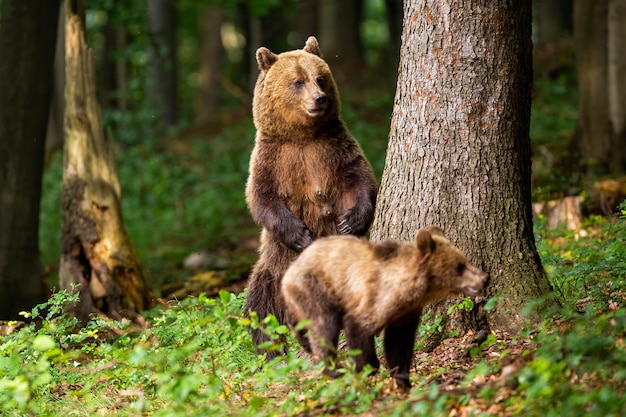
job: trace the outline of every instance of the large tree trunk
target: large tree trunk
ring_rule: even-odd
[[[78,283],[80,299],[73,311],[81,322],[85,323],[90,313],[98,311],[117,319],[126,318],[141,321],[138,313],[150,306],[150,295],[145,283],[141,267],[123,226],[120,202],[121,194],[119,180],[114,160],[112,139],[103,132],[100,109],[95,92],[95,74],[92,56],[85,43],[83,28],[77,15],[69,9],[71,0],[66,0],[67,23],[66,28],[66,115],[65,119],[66,131],[62,193],[62,249],[59,272],[61,289],[73,290]]]
[[[505,301],[486,314],[481,308],[448,323],[448,329],[467,330],[472,327],[489,325],[493,329],[517,332],[523,324],[522,309],[528,301],[549,294],[549,287],[536,250],[533,233],[530,184],[531,162],[529,131],[532,76],[530,0],[512,3],[477,0],[466,2],[426,1],[406,0],[399,75],[386,161],[372,234],[372,239],[394,238],[404,240],[413,239],[418,229],[433,224],[441,226],[451,241],[464,251],[472,263],[491,274],[491,281],[484,299],[499,294]],[[436,311],[444,316],[448,302],[438,306]]]
[[[573,143],[575,160],[580,161],[580,167],[585,175],[595,174],[600,175],[608,174],[619,175],[626,172],[626,58],[623,52],[626,28],[623,23],[626,18],[626,8],[621,0],[600,0],[591,2],[576,0],[574,10],[574,28],[579,86],[579,116]]]
[[[2,4],[0,33],[0,318],[15,319],[21,310],[28,310],[37,303],[46,300],[42,280],[38,240],[39,214],[46,131],[53,81],[52,73],[59,2],[51,0],[4,0]]]
[[[173,0],[148,0],[148,16],[151,39],[148,91],[149,100],[156,108],[159,119],[157,123],[167,127],[175,125],[178,120],[177,58],[176,37],[177,15]]]

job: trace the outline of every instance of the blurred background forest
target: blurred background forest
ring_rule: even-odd
[[[176,294],[185,279],[199,270],[218,271],[207,277],[223,283],[245,276],[256,255],[258,229],[248,214],[243,193],[254,136],[251,114],[252,89],[258,73],[254,53],[262,45],[277,53],[302,47],[308,35],[315,35],[337,81],[343,104],[343,118],[364,149],[379,179],[382,174],[394,96],[402,25],[402,0],[237,0],[149,0],[142,2],[127,0],[85,0],[87,39],[97,63],[98,91],[105,125],[113,134],[123,196],[122,201],[125,226],[144,267],[147,280],[158,296]],[[542,0],[534,3],[534,86],[531,131],[533,154],[533,201],[590,195],[598,179],[619,177],[624,172],[624,160],[613,163],[586,153],[582,159],[580,148],[591,140],[591,149],[602,148],[579,116],[579,74],[582,58],[607,67],[608,52],[601,58],[584,51],[610,50],[609,36],[591,36],[590,33],[606,33],[608,11],[591,13],[571,0]],[[49,287],[57,287],[61,223],[60,210],[62,163],[62,81],[57,76],[48,133],[40,224],[40,249]],[[618,182],[615,199],[604,206],[612,211],[621,200]],[[603,107],[598,100],[585,108],[594,112]],[[200,263],[190,264],[186,258],[195,252]],[[62,73],[62,60],[55,60],[55,74]],[[587,209],[602,211],[591,199]],[[613,140],[625,148],[623,135]],[[620,153],[614,150],[606,158]]]

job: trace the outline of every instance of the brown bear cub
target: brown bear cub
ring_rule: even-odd
[[[386,361],[398,390],[410,389],[409,374],[416,334],[422,309],[425,305],[459,294],[474,296],[480,293],[487,281],[487,274],[469,263],[465,255],[448,241],[438,227],[432,226],[418,232],[416,240],[411,243],[401,243],[393,241],[373,242],[349,236],[337,236],[320,239],[307,248],[290,267],[283,278],[282,292],[288,310],[292,328],[301,320],[311,320],[306,329],[298,331],[296,336],[301,345],[318,360],[335,360],[339,332],[343,327],[349,349],[358,349],[362,352],[355,357],[356,369],[361,370],[367,363],[376,369],[380,366],[375,350],[374,336],[384,329],[384,348]],[[331,376],[337,373],[327,372]]]
[[[276,54],[261,46],[256,53],[260,73],[255,87],[253,103],[253,119],[257,130],[246,190],[246,200],[254,220],[262,226],[260,256],[250,276],[245,312],[255,311],[261,319],[272,313],[282,323],[286,323],[284,302],[280,293],[281,279],[287,268],[300,252],[319,237],[338,234],[365,235],[373,219],[377,187],[373,172],[359,145],[349,132],[340,118],[340,103],[337,89],[328,65],[321,57],[318,42],[314,37],[309,37],[303,49]],[[257,346],[268,339],[260,330],[253,330],[253,342]],[[278,353],[267,351],[268,357],[273,357]]]

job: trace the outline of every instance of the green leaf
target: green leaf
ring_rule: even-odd
[[[35,337],[32,343],[32,347],[36,350],[41,352],[45,352],[50,350],[56,347],[56,343],[52,337],[45,335],[39,335]]]
[[[500,296],[495,296],[491,298],[485,303],[484,308],[487,311],[493,310],[498,302],[502,300],[502,297]]]

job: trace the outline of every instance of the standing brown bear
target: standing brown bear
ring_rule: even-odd
[[[313,354],[316,360],[335,360],[339,332],[343,327],[349,349],[358,349],[362,352],[355,357],[356,369],[360,370],[368,363],[375,369],[380,366],[375,350],[374,336],[384,329],[384,346],[386,362],[397,388],[402,391],[410,389],[409,372],[412,359],[416,331],[424,305],[460,294],[474,296],[480,293],[487,281],[487,274],[469,263],[464,254],[449,242],[438,227],[431,226],[418,232],[416,240],[410,243],[387,241],[375,243],[353,237],[335,236],[318,240],[305,250],[286,272],[282,285],[282,291],[289,314],[290,325],[292,329],[299,321],[310,320],[307,329],[299,331],[295,336],[305,349]],[[328,375],[335,376],[337,372],[327,371]]]
[[[286,52],[277,55],[262,47],[257,50],[256,56],[260,71],[254,91],[253,108],[254,123],[257,130],[246,189],[246,201],[255,221],[262,226],[260,256],[250,276],[245,312],[255,311],[261,320],[269,314],[274,314],[281,323],[286,323],[284,302],[280,292],[282,276],[292,261],[317,238],[337,234],[365,235],[373,219],[377,188],[372,170],[361,149],[340,118],[340,102],[337,88],[327,63],[321,58],[319,46],[315,37],[309,37],[303,49]],[[253,330],[253,343],[257,346],[268,339],[260,330]],[[268,358],[278,353],[267,351]]]

